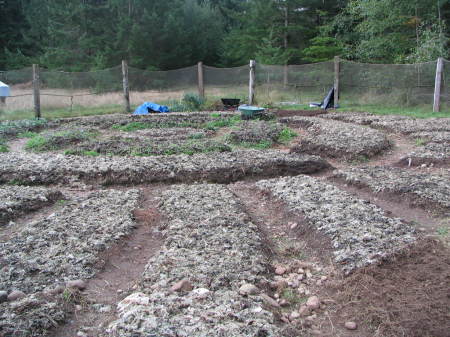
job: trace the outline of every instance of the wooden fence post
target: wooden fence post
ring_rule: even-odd
[[[251,105],[254,104],[255,98],[255,75],[256,61],[254,60],[250,60],[250,64],[249,81],[249,103],[247,104]]]
[[[284,65],[283,80],[283,87],[286,88],[288,84],[288,64],[286,64]]]
[[[438,58],[437,63],[435,81],[434,97],[433,112],[438,112],[440,111],[440,107],[441,87],[442,80],[443,66],[443,58],[442,57]]]
[[[198,62],[198,89],[199,97],[203,99],[205,98],[204,80],[203,69],[203,62]]]
[[[334,108],[337,108],[339,103],[339,86],[340,62],[340,58],[339,56],[335,56],[334,61],[334,74],[335,72],[334,81]]]
[[[40,80],[39,65],[35,64],[34,63],[32,67],[33,75],[33,91],[34,107],[35,117],[39,119],[40,118],[41,118],[40,95]]]
[[[130,104],[129,89],[128,72],[128,68],[127,61],[123,60],[122,61],[122,65],[123,85],[124,105],[125,112],[131,112]]]

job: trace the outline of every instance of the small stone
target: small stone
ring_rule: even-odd
[[[120,294],[124,291],[121,289],[117,289],[117,293]]]
[[[8,298],[7,293],[6,291],[0,291],[0,303],[6,302]]]
[[[51,295],[55,295],[60,294],[64,292],[65,288],[62,284],[58,285],[54,288],[49,290],[48,293]]]
[[[260,295],[264,302],[271,306],[276,307],[280,307],[280,305],[276,300],[265,294],[262,294]]]
[[[291,223],[290,228],[292,230],[293,230],[298,227],[298,223]]]
[[[300,311],[298,311],[301,316],[307,316],[309,314],[310,310],[306,305],[302,305],[299,310]]]
[[[288,282],[287,281],[283,279],[284,280],[280,280],[276,282],[275,283],[275,288],[276,288],[278,292],[280,292],[286,288],[287,288],[288,284]]]
[[[347,328],[349,330],[355,330],[357,329],[357,325],[356,323],[351,321],[347,321],[346,323],[345,321],[345,328]]]
[[[309,297],[306,303],[307,307],[313,310],[318,309],[320,306],[320,302],[318,297],[316,296],[313,296]]]
[[[294,320],[299,318],[302,316],[298,313],[300,312],[294,311],[289,315],[290,320]]]
[[[323,333],[319,330],[315,329],[314,328],[311,332],[312,335],[320,335]]]
[[[67,282],[66,284],[67,288],[74,288],[79,290],[83,290],[85,289],[87,285],[86,282],[80,279],[76,280],[72,280]]]
[[[313,314],[314,315],[311,315],[305,318],[307,319],[305,320],[312,321],[317,318],[317,315]]]
[[[281,266],[277,266],[275,270],[275,274],[280,275],[282,275],[286,273],[287,271],[287,269],[286,268]]]
[[[289,301],[288,301],[285,299],[281,299],[279,302],[280,306],[285,307],[290,305]]]
[[[287,318],[283,313],[283,316],[281,316],[280,320],[284,322],[285,323],[290,323],[289,318],[288,320],[288,316]]]
[[[239,289],[239,293],[242,295],[254,295],[259,293],[259,288],[254,285],[249,283],[244,283]]]
[[[171,291],[176,292],[187,292],[192,290],[193,288],[193,287],[189,280],[185,279],[182,280],[176,283],[171,287]]]
[[[75,305],[75,310],[77,311],[81,311],[82,310],[82,306],[80,305]]]
[[[27,296],[26,295],[24,292],[18,290],[14,290],[7,296],[7,300],[10,301],[14,301],[19,300]]]
[[[78,337],[88,337],[88,336],[85,332],[81,331],[78,331],[76,335]]]
[[[197,288],[192,291],[192,295],[193,294],[195,298],[199,299],[203,299],[207,298],[210,292],[211,291],[205,288]]]

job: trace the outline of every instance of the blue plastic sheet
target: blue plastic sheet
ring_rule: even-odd
[[[164,113],[169,112],[169,108],[166,106],[159,105],[155,103],[151,102],[145,102],[137,108],[134,112],[133,114],[136,115],[143,115],[148,114],[153,111],[153,112],[157,112]]]
[[[4,83],[0,81],[0,97],[6,97],[10,96],[10,90],[9,86]]]

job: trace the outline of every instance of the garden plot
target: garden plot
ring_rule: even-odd
[[[385,215],[383,210],[363,200],[358,199],[335,187],[308,176],[296,176],[260,181],[255,184],[258,188],[269,193],[286,204],[290,211],[299,212],[304,216],[312,228],[326,235],[331,241],[330,247],[333,251],[336,262],[340,264],[346,273],[375,262],[400,250],[415,241],[414,228],[397,218],[390,218]]]
[[[60,199],[64,198],[62,193],[56,190],[39,187],[15,186],[8,185],[10,186],[0,186],[0,227],[8,223],[9,221],[29,212],[36,210],[51,204]]]
[[[319,157],[299,154],[288,154],[272,150],[262,151],[254,150],[190,155],[161,156],[157,157],[88,157],[70,156],[59,154],[0,153],[0,182],[18,181],[30,184],[46,184],[61,183],[68,184],[79,181],[90,183],[116,184],[207,181],[225,183],[249,177],[262,177],[315,173],[332,168],[329,164]]]
[[[0,243],[2,254],[0,258],[0,291],[6,291],[11,298],[14,293],[16,298],[0,304],[0,332],[7,336],[21,330],[24,336],[41,336],[58,321],[62,321],[65,315],[59,294],[64,292],[63,297],[73,294],[69,288],[84,288],[82,280],[92,277],[97,267],[102,267],[99,254],[115,241],[127,235],[135,227],[132,212],[137,206],[140,191],[136,190],[123,191],[109,190],[95,192],[69,204],[61,210],[40,221],[30,223],[6,241]],[[67,290],[63,287],[66,282]]]
[[[162,195],[160,208],[169,221],[163,226],[163,233],[166,238],[162,251],[149,261],[140,286],[137,290],[118,304],[119,318],[110,327],[110,336],[134,336],[138,335],[155,336],[283,336],[281,329],[276,325],[274,316],[267,308],[264,298],[255,286],[266,280],[264,276],[267,272],[267,259],[263,252],[263,243],[257,228],[242,211],[239,202],[226,187],[218,185],[181,185],[173,188]],[[253,290],[243,294],[241,286],[246,285]]]
[[[417,150],[411,152],[402,157],[399,161],[398,164],[402,166],[445,166],[450,164],[450,143],[436,143],[432,142],[427,144],[422,147],[417,148]]]
[[[291,149],[291,152],[307,153],[312,154],[323,155],[334,158],[357,159],[372,157],[390,148],[392,144],[382,132],[365,127],[334,121],[329,121],[317,118],[299,117],[281,119],[282,122],[297,126],[306,129],[307,135],[301,138],[299,144]]]
[[[281,134],[285,128],[282,124],[276,123],[270,123],[263,121],[244,121],[239,124],[235,129],[231,131],[227,138],[228,141],[235,144],[246,144],[250,145],[261,144],[268,144],[269,146],[273,143],[278,142]]]
[[[163,155],[186,154],[191,155],[197,153],[220,152],[227,152],[232,151],[230,147],[222,143],[213,140],[205,139],[183,139],[163,140],[157,141],[140,138],[132,138],[112,137],[108,139],[89,140],[67,150],[64,154],[83,155],[99,155],[138,156],[158,156]]]
[[[214,136],[214,131],[210,130],[204,130],[195,128],[191,128],[175,127],[176,128],[152,129],[137,130],[132,133],[122,132],[117,134],[124,138],[142,138],[159,141],[159,140],[178,139],[176,140],[189,139],[197,139],[208,138]]]
[[[409,134],[410,138],[414,139],[418,145],[432,143],[439,143],[446,144],[450,146],[450,131],[439,131],[435,132],[418,132]]]
[[[408,198],[411,203],[415,206],[421,206],[427,209],[437,209],[446,212],[450,212],[450,175],[435,175],[428,173],[418,173],[412,172],[398,168],[386,167],[361,167],[336,171],[331,178],[344,182],[347,184],[368,188],[375,193],[380,194],[386,193],[397,198]]]

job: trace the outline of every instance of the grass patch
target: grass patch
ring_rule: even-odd
[[[273,142],[269,140],[263,140],[257,143],[245,142],[236,143],[235,145],[239,147],[249,148],[261,150],[268,149],[272,147],[273,146]]]
[[[38,135],[29,140],[25,145],[25,149],[28,150],[37,152],[44,151],[51,149],[52,149],[48,138]]]
[[[4,153],[9,152],[9,149],[7,145],[5,144],[0,144],[0,153]]]
[[[32,138],[37,136],[38,134],[35,132],[29,131],[25,131],[27,132],[22,132],[17,135],[18,138]]]
[[[236,115],[231,117],[225,118],[218,118],[217,120],[206,123],[203,126],[204,129],[209,130],[215,131],[220,128],[225,127],[230,127],[234,126],[242,121],[241,117],[238,115]]]
[[[285,299],[292,305],[305,303],[308,300],[304,297],[302,297],[297,294],[299,293],[290,288],[285,288],[280,295],[282,296],[280,297]]]
[[[205,138],[205,135],[202,133],[195,133],[191,135],[187,138],[192,139],[201,139]]]
[[[415,141],[415,145],[418,146],[423,146],[427,144],[425,143],[427,143],[425,139],[421,138],[416,138]]]
[[[350,105],[344,105],[340,108],[336,110],[346,112],[367,112],[376,114],[381,115],[402,115],[417,118],[433,118],[450,117],[450,110],[447,108],[446,110],[439,112],[433,112],[431,106],[416,106],[408,107],[398,106],[394,106],[368,105],[348,104]]]
[[[449,227],[447,226],[442,226],[437,229],[437,234],[441,236],[445,237],[449,235]]]
[[[68,146],[69,145],[92,138],[95,138],[98,134],[97,132],[81,130],[70,130],[68,131],[64,131],[52,134],[39,134],[28,140],[25,145],[25,149],[29,151],[39,152],[57,150]]]
[[[278,137],[278,142],[283,144],[287,144],[288,143],[294,138],[298,136],[298,134],[291,129],[289,128],[284,128],[280,133]]]

